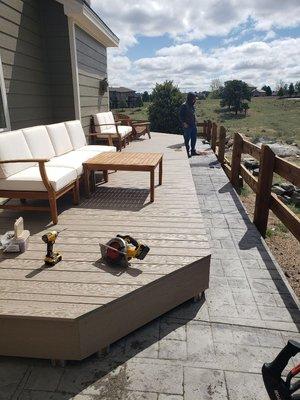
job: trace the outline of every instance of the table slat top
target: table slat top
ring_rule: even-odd
[[[146,167],[153,167],[157,166],[161,159],[162,159],[163,155],[162,153],[146,153],[124,152],[119,152],[115,153],[109,152],[105,152],[107,153],[102,153],[86,161],[84,165],[108,165],[113,166]]]

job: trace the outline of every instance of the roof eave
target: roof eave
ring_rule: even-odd
[[[72,18],[76,24],[81,28],[87,32],[98,41],[106,47],[118,47],[119,43],[119,39],[101,19],[87,4],[80,0],[55,0],[63,4],[65,13],[68,17]]]

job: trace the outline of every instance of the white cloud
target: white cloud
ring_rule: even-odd
[[[267,43],[261,41],[257,42],[245,43],[241,45],[219,48],[207,53],[203,52],[198,46],[187,43],[163,48],[157,51],[154,57],[143,58],[129,64],[125,57],[124,64],[121,57],[117,60],[118,70],[114,72],[114,84],[125,83],[140,91],[153,87],[156,82],[161,82],[170,78],[184,90],[197,90],[208,88],[211,80],[216,77],[224,81],[231,79],[242,79],[259,86],[267,83],[274,86],[279,78],[288,82],[300,79],[300,55],[299,51],[300,45],[300,38],[285,38],[271,41]]]
[[[169,79],[173,80],[184,90],[196,90],[208,88],[211,80],[216,77],[223,80],[235,78],[243,79],[259,86],[266,83],[275,85],[279,78],[287,81],[300,79],[299,72],[300,58],[299,53],[300,39],[280,38],[276,35],[276,29],[300,25],[300,0],[200,0],[190,0],[187,4],[180,0],[166,0],[162,1],[152,0],[122,0],[92,0],[92,6],[110,27],[120,38],[120,49],[108,49],[109,84],[129,86],[139,90],[150,89],[155,83]],[[159,49],[153,57],[145,57],[134,61],[127,58],[127,50],[138,42],[140,35],[150,37],[168,35],[173,41],[174,45]],[[218,36],[223,38],[223,47],[205,51],[191,42],[210,36]],[[239,45],[241,38],[245,38],[255,31],[252,40]]]
[[[294,0],[200,0],[191,0],[185,3],[180,0],[166,0],[162,1],[154,0],[123,0],[121,4],[119,0],[92,0],[92,5],[99,14],[121,39],[121,47],[124,49],[136,43],[136,35],[157,36],[166,34],[180,42],[185,42],[210,36],[225,36],[237,26],[247,21],[249,17],[254,21],[256,30],[270,31],[274,28],[297,26],[300,22],[300,0]]]
[[[269,30],[271,31],[268,31],[266,35],[264,36],[263,40],[266,41],[274,39],[277,35],[273,30]]]

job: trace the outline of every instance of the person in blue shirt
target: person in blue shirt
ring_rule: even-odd
[[[186,102],[181,105],[179,113],[179,118],[182,125],[185,145],[188,157],[190,157],[198,154],[195,147],[196,145],[197,135],[196,120],[195,113],[195,109],[194,105],[196,101],[196,95],[192,92],[188,92]]]

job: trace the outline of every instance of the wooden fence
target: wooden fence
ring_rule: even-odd
[[[199,125],[203,127],[203,136],[210,142],[211,146],[229,179],[233,186],[239,191],[245,181],[256,194],[254,217],[253,221],[264,238],[266,234],[269,212],[270,208],[278,218],[291,232],[300,242],[300,219],[284,202],[280,200],[278,196],[271,191],[274,172],[286,180],[299,187],[300,185],[300,167],[277,156],[274,153],[268,145],[262,145],[261,148],[250,142],[244,139],[240,133],[235,133],[234,137],[232,157],[231,160],[225,157],[226,133],[226,129],[222,126],[218,127],[217,124],[210,121],[205,121]],[[259,161],[259,174],[257,178],[251,174],[241,162],[242,154],[248,154],[255,159]]]

